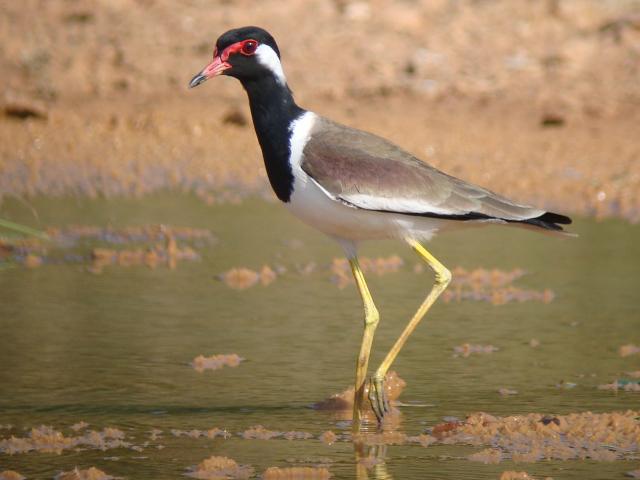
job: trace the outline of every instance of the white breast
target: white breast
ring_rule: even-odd
[[[443,220],[382,212],[369,211],[349,206],[334,197],[301,169],[304,148],[309,139],[317,116],[312,112],[306,112],[291,124],[290,162],[294,179],[293,193],[286,206],[294,215],[307,224],[340,241],[348,240],[354,242],[370,239],[409,237],[417,239],[429,239],[447,221]]]

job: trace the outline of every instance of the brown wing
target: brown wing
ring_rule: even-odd
[[[358,208],[380,211],[459,218],[495,218],[513,221],[519,221],[538,217],[546,211],[518,204],[490,191],[450,176],[419,160],[381,137],[334,123],[319,116],[303,151],[302,169],[333,198]]]

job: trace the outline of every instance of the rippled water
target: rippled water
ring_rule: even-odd
[[[57,471],[94,465],[112,475],[140,479],[178,478],[186,468],[212,455],[224,455],[253,466],[259,475],[266,467],[326,463],[335,478],[356,478],[354,445],[344,441],[328,446],[317,440],[194,439],[171,436],[170,429],[225,428],[234,434],[259,423],[272,430],[306,431],[316,437],[324,431],[347,432],[350,427],[330,414],[308,406],[350,385],[362,327],[361,303],[353,285],[338,290],[325,267],[342,252],[331,241],[300,224],[278,205],[253,200],[237,206],[206,206],[191,197],[165,195],[139,200],[36,200],[33,205],[38,221],[23,203],[8,201],[0,205],[1,217],[40,226],[74,224],[123,226],[159,223],[211,229],[218,241],[201,250],[201,262],[180,262],[178,269],[112,266],[95,276],[80,264],[44,265],[36,269],[2,268],[0,278],[0,424],[13,424],[15,436],[25,428],[46,424],[70,434],[69,427],[82,419],[96,429],[117,426],[137,445],[143,445],[153,428],[162,429],[164,437],[141,450],[67,451],[59,455],[42,453],[0,454],[0,469],[12,468],[31,478],[52,478]],[[408,384],[401,401],[428,405],[402,407],[402,430],[415,435],[451,416],[463,417],[473,411],[486,411],[496,415],[536,412],[559,414],[589,410],[599,412],[639,407],[638,393],[601,391],[596,386],[612,381],[626,371],[640,369],[640,356],[620,358],[618,346],[640,341],[640,228],[618,221],[578,220],[572,230],[580,234],[578,239],[561,239],[519,230],[494,227],[440,235],[429,246],[447,267],[523,268],[528,273],[515,283],[522,288],[550,289],[556,294],[552,303],[529,302],[500,305],[469,301],[437,304],[406,345],[394,367]],[[638,462],[575,461],[485,465],[465,460],[477,448],[457,446],[389,446],[372,448],[382,462],[368,473],[369,478],[497,478],[503,470],[525,470],[534,476],[560,478],[616,478],[638,466]],[[406,261],[401,271],[368,279],[383,318],[376,334],[372,366],[378,363],[432,284],[431,274],[412,272],[418,258],[400,242],[366,244],[361,253],[372,257],[396,253]],[[264,263],[288,269],[274,283],[237,292],[215,278],[236,265],[259,269]],[[239,367],[198,373],[188,365],[196,355],[233,352],[247,359]],[[497,353],[453,358],[453,347],[465,343],[496,345]],[[296,273],[296,266],[315,261],[320,268],[306,277]],[[519,391],[517,395],[502,397],[496,391],[503,386]],[[562,380],[578,384],[567,391],[554,386]],[[541,343],[536,349],[528,345],[533,337]]]

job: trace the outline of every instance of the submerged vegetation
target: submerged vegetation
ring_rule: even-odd
[[[7,239],[0,238],[0,262],[11,263],[33,268],[43,265],[84,264],[89,272],[99,274],[105,267],[113,265],[124,267],[142,265],[152,268],[163,266],[174,269],[180,261],[194,261],[199,259],[199,255],[194,249],[215,244],[215,237],[207,230],[161,225],[153,225],[118,228],[74,225],[65,227],[49,227],[42,232],[11,222],[4,222],[0,226],[10,225],[13,230],[30,235]],[[194,246],[180,246],[178,242],[189,243]]]
[[[4,229],[28,236],[38,238],[42,240],[48,240],[49,238],[46,233],[24,225],[1,218],[0,219],[0,229]]]

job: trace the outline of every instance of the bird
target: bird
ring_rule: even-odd
[[[262,153],[269,182],[277,198],[299,219],[337,241],[343,249],[362,300],[364,313],[364,331],[356,363],[352,428],[356,433],[364,419],[365,389],[379,427],[390,410],[384,383],[387,372],[411,334],[451,281],[453,275],[424,245],[438,232],[462,226],[492,225],[520,226],[547,232],[564,233],[563,225],[572,224],[569,217],[513,201],[489,190],[444,173],[380,136],[340,124],[297,105],[284,73],[279,47],[271,34],[261,27],[247,26],[226,31],[216,41],[211,62],[191,79],[188,87],[193,88],[214,77],[229,76],[238,79],[247,94],[254,127]],[[358,247],[364,240],[396,238],[408,244],[434,272],[435,281],[430,291],[376,371],[367,379],[369,361],[374,335],[380,317],[358,260]]]

